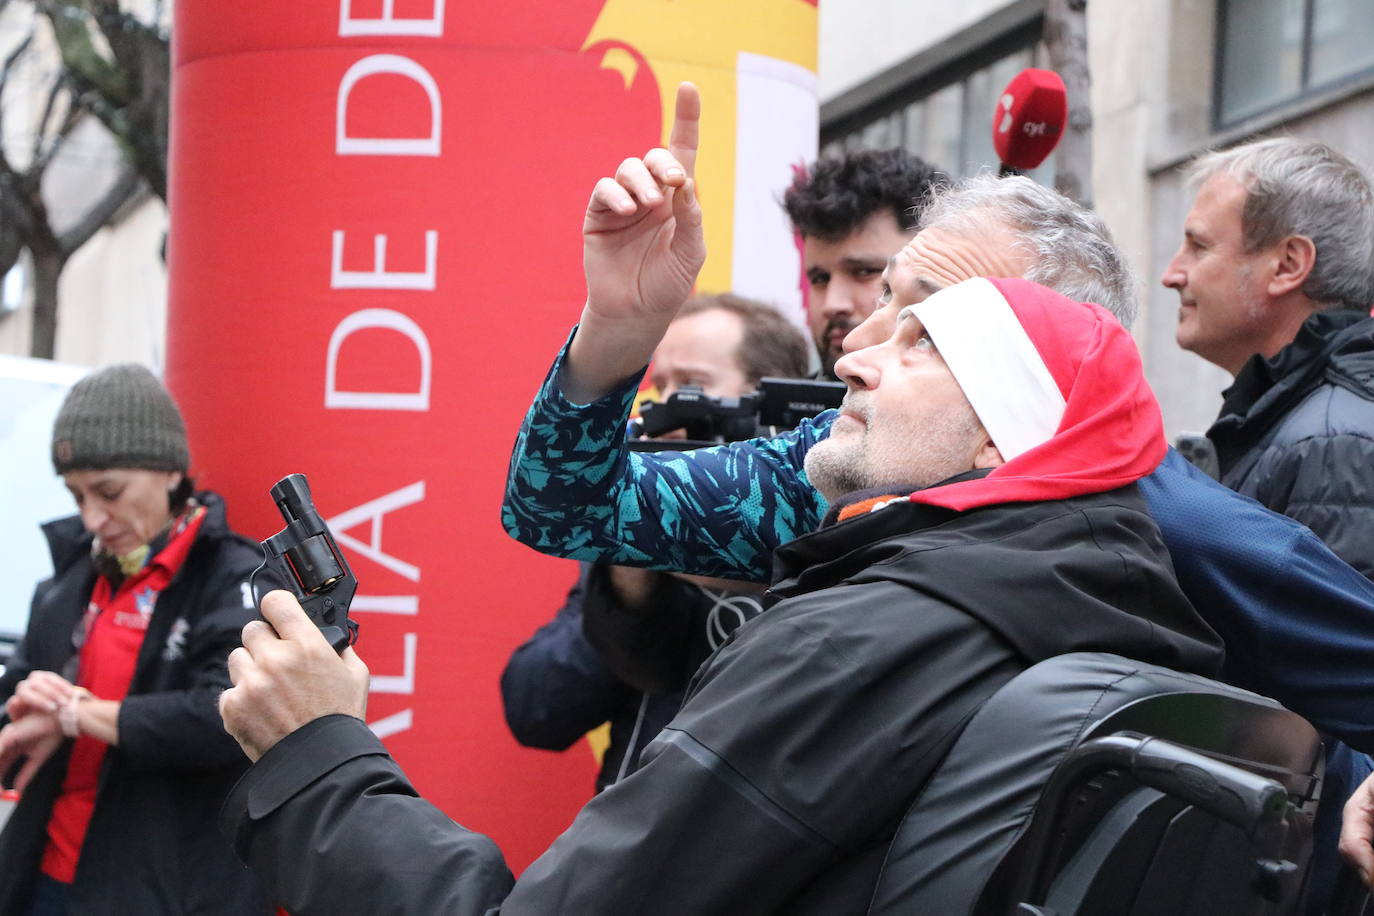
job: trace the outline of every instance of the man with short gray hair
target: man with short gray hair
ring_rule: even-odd
[[[1368,317],[1374,300],[1374,192],[1362,171],[1343,155],[1321,143],[1286,138],[1259,141],[1201,157],[1190,169],[1199,191],[1185,223],[1183,243],[1164,272],[1163,283],[1181,295],[1177,343],[1235,375],[1219,417],[1208,434],[1217,449],[1223,484],[1307,525],[1341,557],[1364,574],[1374,578],[1374,542],[1367,536],[1374,521],[1374,493],[1368,469],[1374,465],[1374,385],[1365,366],[1374,352],[1374,322]]]
[[[1097,213],[1077,205],[1061,194],[1022,176],[1002,177],[987,173],[966,178],[929,196],[918,218],[917,231],[934,231],[947,235],[968,236],[994,223],[1010,230],[1010,246],[1025,260],[1024,278],[1058,290],[1080,301],[1098,303],[1110,311],[1130,330],[1139,313],[1137,276],[1114,244],[1111,231]]]

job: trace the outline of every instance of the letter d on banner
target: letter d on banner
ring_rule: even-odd
[[[400,312],[386,309],[364,309],[345,318],[335,329],[329,340],[326,367],[325,407],[335,409],[392,410],[407,410],[428,411],[430,404],[431,354],[428,341],[418,324]],[[415,392],[376,392],[342,391],[337,388],[336,377],[339,352],[343,342],[349,335],[364,329],[383,329],[402,334],[415,346],[419,359],[420,388]]]

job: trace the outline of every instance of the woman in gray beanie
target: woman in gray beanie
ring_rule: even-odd
[[[0,776],[23,793],[0,838],[0,914],[269,913],[273,911],[215,827],[215,811],[247,761],[223,728],[215,704],[228,683],[226,660],[254,612],[245,582],[262,557],[257,545],[229,530],[222,501],[213,493],[193,492],[185,425],[171,396],[147,368],[130,364],[110,367],[85,377],[72,388],[54,422],[52,461],[74,498],[80,515],[46,524],[55,573],[36,590],[26,631],[0,681],[6,723],[0,731]]]

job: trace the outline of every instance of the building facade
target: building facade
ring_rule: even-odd
[[[1215,416],[1229,375],[1175,345],[1178,296],[1158,281],[1182,237],[1182,225],[1192,199],[1182,169],[1195,154],[1261,136],[1283,135],[1319,139],[1339,149],[1368,170],[1374,166],[1374,0],[1100,0],[1086,4],[1093,115],[1093,200],[1141,277],[1142,316],[1135,330],[1150,380],[1163,404],[1168,434],[1205,430]],[[997,92],[1024,66],[1048,66],[1041,43],[1044,0],[975,0],[959,5],[880,0],[821,3],[820,83],[822,146],[905,146],[961,176],[997,165],[991,147],[991,121]],[[1032,176],[1047,183],[1053,181],[1053,159]]]
[[[1135,330],[1152,383],[1164,407],[1169,434],[1206,429],[1230,377],[1174,344],[1177,296],[1159,285],[1159,276],[1181,239],[1181,227],[1191,199],[1181,168],[1197,153],[1263,135],[1285,134],[1325,140],[1374,172],[1374,0],[1101,0],[1086,4],[1093,121],[1093,200],[1141,276],[1142,317]],[[991,115],[999,90],[1025,66],[1049,66],[1041,36],[1045,0],[970,0],[962,4],[884,0],[829,0],[820,4],[821,143],[823,148],[905,146],[956,175],[996,167],[991,138]],[[84,366],[129,359],[161,368],[165,348],[166,278],[160,250],[168,219],[161,201],[144,196],[74,256],[62,276],[56,360]],[[0,295],[0,353],[27,354],[30,327],[22,263]],[[117,150],[91,152],[84,166],[88,181]],[[1053,183],[1053,157],[1031,177]]]
[[[162,255],[168,221],[165,204],[141,185],[99,230],[68,258],[58,282],[58,316],[54,353],[55,362],[91,367],[122,361],[137,361],[160,371],[164,357],[167,273]],[[0,146],[7,166],[21,173],[28,173],[39,156],[45,162],[39,187],[48,225],[59,237],[82,222],[91,208],[120,179],[126,161],[115,137],[92,116],[74,120],[74,128],[58,143],[52,139],[67,120],[67,95],[54,89],[62,74],[61,56],[45,16],[31,2],[0,7],[0,54],[8,60],[0,77]],[[28,356],[32,343],[34,270],[27,251],[0,281],[0,355]],[[169,6],[154,0],[124,0],[120,9],[144,21],[168,22]]]

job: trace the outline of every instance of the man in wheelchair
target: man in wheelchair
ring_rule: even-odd
[[[1163,544],[1134,484],[1164,457],[1162,420],[1130,336],[1110,314],[1024,280],[968,280],[938,291],[906,261],[893,260],[885,283],[902,311],[889,338],[843,357],[835,368],[850,390],[832,433],[806,456],[806,473],[832,505],[822,526],[777,551],[773,607],[742,629],[701,668],[679,714],[644,752],[639,770],[590,802],[548,851],[514,883],[495,845],[423,802],[362,721],[368,671],[350,649],[338,658],[289,596],[276,592],[263,602],[264,623],[249,624],[230,668],[236,685],[220,701],[226,726],[256,763],[225,804],[225,827],[280,904],[295,914],[348,912],[479,913],[851,913],[867,909],[898,825],[967,724],[1002,686],[1037,662],[1080,650],[1108,652],[1183,672],[1211,675],[1221,662],[1221,643],[1180,591]],[[680,227],[700,218],[689,188],[669,202]],[[600,185],[604,213],[620,200]]]

